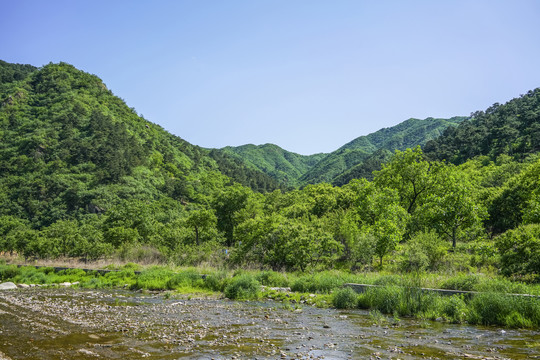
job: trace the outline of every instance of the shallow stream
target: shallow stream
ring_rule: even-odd
[[[239,302],[211,299],[166,299],[161,295],[147,295],[125,291],[30,288],[0,292],[0,359],[234,359],[430,359],[540,359],[540,331],[503,329],[494,327],[482,327],[403,319],[399,320],[371,315],[364,310],[342,311],[309,307],[294,308],[277,302]]]

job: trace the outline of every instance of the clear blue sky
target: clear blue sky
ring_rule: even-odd
[[[102,78],[109,88],[146,118],[194,144],[207,147],[269,142],[302,154],[332,151],[354,138],[403,121],[411,117],[450,117],[484,109],[496,102],[503,103],[540,85],[540,1],[511,0],[419,1],[274,0],[82,1],[55,1],[0,0],[0,60],[37,65],[63,61]]]

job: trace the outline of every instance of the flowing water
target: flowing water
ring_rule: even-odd
[[[374,316],[365,311],[342,311],[309,307],[294,308],[275,302],[239,302],[211,299],[167,299],[159,295],[147,295],[125,291],[58,289],[32,288],[0,292],[0,359],[234,359],[421,359],[540,359],[540,332],[536,330],[518,330],[460,325],[404,319],[394,320],[380,316]]]

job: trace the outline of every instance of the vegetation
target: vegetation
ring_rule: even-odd
[[[369,180],[371,171],[377,170],[381,163],[387,160],[387,154],[397,150],[404,150],[408,148],[413,148],[439,136],[446,128],[455,126],[466,119],[465,117],[455,117],[450,119],[440,119],[428,118],[423,120],[417,119],[409,119],[393,127],[385,128],[371,134],[359,137],[344,145],[337,150],[327,155],[300,178],[303,183],[312,184],[323,182],[329,182],[338,185],[342,185],[355,178],[359,178],[366,174]]]
[[[540,89],[479,114],[424,147],[408,147],[422,137],[464,120],[458,117],[449,122],[439,119],[415,120],[356,140],[342,148],[342,159],[379,159],[370,179],[350,179],[340,187],[324,182],[286,191],[273,179],[223,151],[198,148],[148,122],[106,88],[100,79],[64,63],[47,65],[40,69],[2,63],[0,98],[0,251],[30,260],[73,258],[89,261],[105,259],[180,266],[209,266],[216,269],[258,269],[264,272],[231,279],[216,271],[201,280],[194,272],[181,275],[158,267],[135,278],[127,268],[121,275],[88,279],[96,287],[120,282],[139,289],[166,289],[193,288],[224,292],[233,298],[254,298],[260,295],[259,286],[290,286],[295,292],[330,294],[345,283],[375,280],[353,274],[362,270],[404,274],[413,273],[449,275],[463,273],[462,277],[437,285],[485,291],[521,292],[523,284],[539,282],[540,158],[537,153],[535,126],[539,123]],[[430,300],[416,291],[417,284],[397,288],[399,276],[377,277],[395,303],[377,305],[380,294],[364,295],[361,305],[383,312],[394,311],[402,315],[440,313],[442,308],[451,320],[493,324],[466,299],[467,315],[461,316],[461,300]],[[276,157],[264,155],[272,146],[243,149],[279,169],[282,155],[298,170],[301,165],[331,173],[332,161],[292,157],[276,150]],[[518,313],[510,312],[496,322],[508,324],[532,320],[535,309],[526,304],[515,304]],[[464,136],[488,132],[491,127],[511,126],[519,132],[490,132],[489,142],[480,142]],[[467,275],[480,272],[506,277],[492,284]],[[352,303],[344,291],[335,296],[336,306],[350,307]],[[386,146],[397,147],[400,133],[403,148],[387,158]],[[429,306],[438,301],[444,306],[435,310]],[[458,152],[449,145],[464,144]],[[83,274],[61,274],[67,277],[88,276]],[[282,275],[281,271],[293,272],[295,276]]]
[[[287,151],[276,145],[270,144],[259,145],[259,146],[249,144],[237,147],[226,147],[222,149],[225,153],[240,159],[248,165],[269,175],[281,183],[289,187],[297,187],[301,185],[298,179],[327,155],[322,153],[306,156]]]

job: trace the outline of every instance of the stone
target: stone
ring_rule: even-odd
[[[22,288],[28,288],[31,286],[27,284],[18,284],[17,287]]]
[[[63,282],[65,283],[60,283],[59,286],[68,287],[72,285],[70,282]]]
[[[17,285],[16,285],[12,282],[5,282],[0,284],[0,290],[6,290],[17,289]]]

